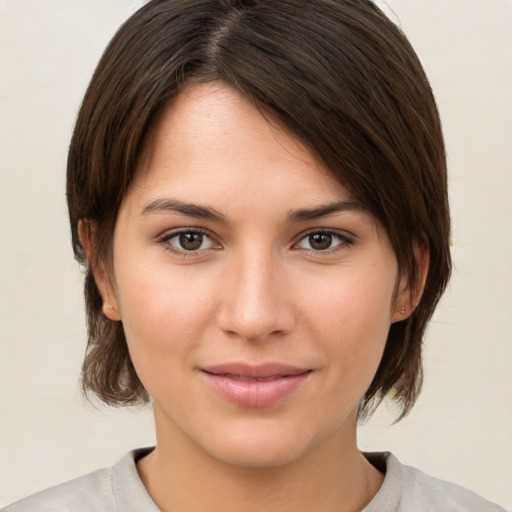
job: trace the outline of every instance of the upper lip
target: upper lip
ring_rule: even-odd
[[[286,364],[272,362],[268,363],[255,365],[243,363],[228,363],[204,367],[200,369],[205,372],[216,375],[221,375],[254,379],[275,378],[299,375],[311,371],[310,368],[299,367]]]

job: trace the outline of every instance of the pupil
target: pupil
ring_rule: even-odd
[[[203,240],[203,235],[200,233],[182,233],[179,237],[179,241],[182,248],[188,250],[196,250],[200,248],[202,244]]]
[[[323,233],[318,233],[316,234],[310,235],[309,240],[312,248],[318,250],[324,250],[328,249],[331,245],[332,241],[332,235]]]

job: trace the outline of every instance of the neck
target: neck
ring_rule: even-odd
[[[274,467],[243,467],[230,465],[211,456],[198,448],[193,442],[181,435],[161,435],[157,424],[157,445],[154,451],[138,462],[138,472],[151,497],[162,511],[185,512],[228,512],[235,511],[298,512],[315,510],[320,512],[349,512],[361,510],[373,497],[382,483],[383,475],[370,465],[357,449],[355,421],[351,437],[336,435],[311,452],[288,464]]]

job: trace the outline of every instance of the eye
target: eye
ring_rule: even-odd
[[[300,240],[297,246],[302,249],[316,251],[325,251],[334,250],[343,245],[350,245],[351,241],[349,238],[339,233],[325,230],[326,231],[318,231],[310,232]]]
[[[165,243],[172,252],[184,253],[191,252],[197,252],[214,248],[218,246],[208,235],[206,232],[194,229],[187,229],[169,233],[163,236],[160,240],[160,242]]]

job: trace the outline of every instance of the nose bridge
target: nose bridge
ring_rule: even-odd
[[[293,316],[290,307],[283,292],[283,271],[279,260],[271,251],[247,247],[246,249],[233,256],[233,260],[229,266],[219,319],[220,327],[225,331],[251,341],[261,339],[271,334],[283,333],[289,330],[293,324]]]

